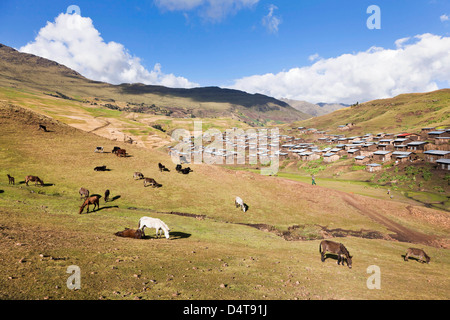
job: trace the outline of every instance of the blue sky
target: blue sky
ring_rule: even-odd
[[[86,1],[78,0],[67,1],[1,0],[0,5],[0,43],[28,52],[48,57],[75,69],[87,77],[110,82],[134,82],[130,72],[122,72],[129,77],[109,77],[103,69],[93,70],[79,59],[74,62],[68,59],[80,53],[56,51],[50,52],[49,45],[59,41],[69,47],[70,39],[58,37],[66,31],[63,20],[56,24],[55,19],[66,12],[70,5],[79,6],[82,18],[89,18],[91,23],[84,24],[80,32],[97,30],[104,44],[118,43],[130,57],[122,59],[140,58],[133,63],[135,69],[145,68],[149,72],[136,77],[137,82],[175,86],[214,86],[231,87],[247,91],[314,102],[347,102],[392,96],[405,91],[425,91],[449,86],[450,71],[435,64],[436,71],[425,74],[424,79],[407,86],[408,77],[421,78],[424,70],[430,70],[430,60],[445,65],[448,61],[448,40],[450,36],[450,1],[446,0],[300,0],[296,1],[258,0],[138,0],[125,1],[107,0]],[[380,7],[381,29],[367,29],[366,21],[372,15],[365,12],[371,4]],[[48,22],[57,25],[45,41],[37,37]],[[370,76],[361,77],[372,66],[386,71],[369,80]],[[428,45],[440,50],[429,57],[428,50],[420,50],[419,43],[422,47]],[[405,74],[399,74],[394,66],[404,61],[412,61],[404,65]],[[97,52],[102,49],[97,44],[83,47]],[[388,88],[382,81],[387,78],[392,82]],[[77,39],[77,41],[101,41],[89,39]],[[323,85],[332,89],[321,91]],[[419,38],[413,37],[426,34],[430,36]],[[361,53],[370,51],[367,58]],[[394,58],[391,49],[397,52]],[[308,86],[309,80],[315,83]],[[397,40],[409,38],[403,42]],[[401,44],[408,43],[408,48]]]

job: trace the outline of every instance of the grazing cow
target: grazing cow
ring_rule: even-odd
[[[79,210],[79,214],[81,214],[85,206],[86,207],[87,205],[87,213],[89,213],[89,205],[94,204],[94,208],[93,211],[95,211],[96,206],[98,211],[99,209],[99,202],[100,196],[95,195],[87,198],[82,205]]]
[[[89,196],[89,190],[85,188],[81,187],[79,190],[79,193],[81,197],[80,198],[80,199],[84,197],[84,199],[87,199]]]
[[[102,166],[98,166],[94,168],[94,171],[106,171],[107,169],[106,170],[106,165]]]
[[[352,257],[351,257],[349,252],[346,248],[342,243],[338,243],[331,241],[327,240],[323,240],[320,244],[319,247],[319,251],[321,255],[321,261],[324,262],[325,260],[325,254],[327,251],[337,255],[338,256],[338,260],[337,264],[339,265],[342,261],[342,267],[344,264],[344,260],[348,261],[347,262],[347,266],[352,269]]]
[[[165,171],[170,172],[170,170],[160,163],[158,163],[158,165],[160,172],[161,172]]]
[[[8,174],[7,175],[9,180],[9,184],[11,184],[15,185],[15,178],[11,176]]]
[[[39,177],[30,175],[25,177],[25,182],[28,187],[28,182],[35,182],[35,186],[37,186],[37,182],[38,184],[39,182],[42,187],[44,184],[43,179],[42,181]]]
[[[413,248],[409,248],[407,251],[407,252],[404,259],[406,261],[408,261],[408,258],[411,256],[418,258],[420,262],[429,264],[429,263],[431,259],[425,252],[423,249]]]
[[[248,208],[248,207],[243,201],[240,197],[236,196],[235,200],[235,204],[236,208],[240,207],[244,213],[245,212],[246,212]]]
[[[103,153],[104,152],[103,147],[96,147],[95,151],[93,152],[99,152]]]
[[[48,132],[47,128],[46,127],[46,126],[39,124],[39,126],[38,130],[43,130],[44,132]]]
[[[123,231],[120,231],[115,233],[116,236],[133,238],[136,239],[141,239],[145,237],[143,230],[137,229],[139,230],[136,230],[127,228]]]
[[[127,155],[126,150],[124,149],[120,149],[116,151],[116,156],[121,157],[126,157]]]
[[[104,198],[105,196],[105,202],[108,202],[109,201],[110,191],[108,188],[105,192]]]
[[[144,175],[140,172],[134,172],[133,178],[136,180],[144,179]]]
[[[156,232],[156,237],[160,237],[162,235],[162,231],[164,232],[166,239],[169,239],[169,234],[170,230],[168,226],[162,221],[160,219],[148,217],[141,217],[139,221],[138,227],[143,233],[145,228],[155,228]]]
[[[147,187],[149,185],[153,187],[154,188],[158,188],[162,187],[162,184],[157,183],[153,178],[145,178],[144,181],[144,187]]]

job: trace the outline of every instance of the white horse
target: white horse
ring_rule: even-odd
[[[238,208],[240,206],[243,212],[246,212],[247,208],[247,206],[240,197],[236,196],[235,201],[236,208]]]
[[[160,219],[148,217],[141,217],[139,221],[138,229],[141,229],[144,233],[144,228],[155,228],[156,230],[156,237],[158,237],[162,235],[162,231],[164,231],[164,236],[165,234],[166,239],[169,239],[169,232],[170,230],[168,226],[162,221]]]

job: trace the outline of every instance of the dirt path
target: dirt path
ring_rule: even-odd
[[[436,247],[441,247],[437,241],[436,237],[424,234],[407,228],[393,221],[360,202],[355,195],[349,194],[344,194],[342,197],[344,201],[359,211],[362,215],[366,216],[375,221],[385,226],[391,231],[395,233],[395,235],[391,235],[391,237],[399,241],[405,242],[418,243]]]
[[[92,130],[91,130],[87,132],[92,133],[98,130],[100,130],[112,124],[107,120],[105,120],[106,122],[105,124],[95,128]]]

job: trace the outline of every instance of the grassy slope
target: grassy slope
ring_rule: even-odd
[[[448,250],[421,245],[433,259],[431,265],[421,265],[415,261],[403,262],[401,256],[411,244],[407,243],[349,237],[337,240],[345,243],[354,257],[354,269],[337,266],[332,258],[322,264],[318,251],[319,241],[286,241],[276,235],[234,223],[265,223],[283,230],[295,224],[319,224],[331,227],[358,230],[362,228],[388,232],[385,227],[366,217],[343,201],[344,193],[320,187],[313,189],[308,184],[205,165],[192,165],[194,172],[188,176],[157,171],[157,163],[162,162],[172,168],[170,160],[165,154],[111,141],[75,129],[49,119],[3,105],[0,110],[0,178],[0,231],[3,240],[0,245],[0,297],[6,299],[99,299],[132,299],[136,297],[148,299],[444,299],[448,297],[448,280],[450,261]],[[360,197],[354,196],[389,217],[425,233],[435,233],[448,240],[448,217],[440,211],[416,208],[421,215],[412,218],[404,204]],[[139,217],[145,215],[161,218],[171,227],[172,240],[160,239],[133,240],[117,238],[112,234],[126,227],[136,228]],[[106,204],[101,200],[102,210],[89,214],[77,215],[80,204],[78,190],[82,185],[95,193],[103,193],[107,187],[119,199]],[[72,264],[80,266],[82,273],[82,290],[71,291],[66,288],[67,267]],[[373,263],[381,268],[381,290],[368,290],[366,268]],[[126,147],[132,157],[118,158],[109,153],[99,154],[92,152],[97,145],[104,145],[106,152],[115,145]],[[141,181],[133,181],[133,171],[139,171],[163,184],[161,189],[144,188]],[[24,186],[23,181],[27,174],[40,175],[47,187]],[[234,195],[239,195],[250,204],[250,210],[245,215],[233,206]],[[177,211],[209,216],[203,220],[154,212]],[[36,131],[36,122],[43,122],[52,132]],[[105,165],[112,170],[108,172],[93,172],[93,166]],[[16,186],[7,185],[7,172],[16,177]]]
[[[375,100],[339,110],[330,114],[296,123],[297,126],[313,127],[331,132],[340,133],[337,129],[338,126],[353,122],[356,126],[348,131],[344,132],[347,136],[371,133],[376,134],[380,132],[394,133],[399,132],[420,132],[421,127],[429,127],[450,126],[450,89],[443,89],[437,91],[426,93],[404,94],[388,99]]]
[[[154,86],[145,86],[140,84],[126,85],[112,85],[87,79],[71,69],[52,61],[29,54],[21,53],[11,48],[0,44],[0,87],[18,88],[27,90],[31,88],[43,92],[52,93],[59,92],[72,98],[81,99],[92,99],[96,97],[102,100],[113,100],[118,103],[124,104],[128,102],[140,104],[155,105],[162,108],[171,108],[183,110],[188,114],[193,113],[200,117],[204,114],[204,117],[238,117],[243,121],[259,123],[258,119],[270,123],[272,119],[283,121],[307,119],[308,115],[296,110],[283,102],[267,96],[248,94],[242,91],[214,88],[179,89]],[[273,107],[280,110],[267,110]]]

